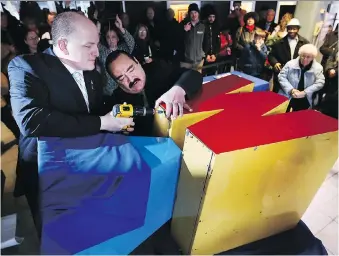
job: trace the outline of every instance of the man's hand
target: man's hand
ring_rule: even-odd
[[[187,33],[191,28],[191,23],[186,23],[188,24],[184,25],[184,29]]]
[[[117,117],[117,118],[112,115],[112,112],[110,112],[103,116],[100,117],[101,121],[101,125],[100,130],[103,130],[111,132],[119,132],[123,130],[124,130],[125,127],[127,127],[126,131],[131,132],[135,129],[131,126],[133,126],[136,124],[133,122],[133,118],[127,118]]]
[[[334,69],[330,69],[328,72],[329,78],[333,78],[336,74],[336,70]]]
[[[164,102],[166,105],[166,114],[167,118],[171,117],[174,121],[178,116],[178,111],[180,116],[184,115],[183,114],[183,108],[184,108],[190,111],[194,111],[186,104],[185,97],[186,93],[182,87],[175,85],[170,90],[165,93],[157,100],[155,104],[155,108],[158,108],[160,104]]]
[[[211,55],[210,57],[212,62],[215,62],[216,60],[216,56],[215,55]]]
[[[121,32],[122,33],[124,34],[125,33],[125,29],[123,27],[122,22],[118,15],[116,15],[115,25]]]
[[[276,63],[274,66],[274,68],[276,72],[280,72],[282,68],[282,65],[280,63]]]
[[[147,64],[152,62],[154,60],[151,58],[145,58],[145,63],[147,63]]]

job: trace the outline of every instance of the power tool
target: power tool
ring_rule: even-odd
[[[138,106],[134,106],[130,104],[124,103],[122,104],[117,104],[113,106],[112,112],[114,117],[123,117],[127,118],[139,116],[151,116],[155,114],[157,112],[152,108],[150,108]]]
[[[162,113],[165,111],[161,110],[155,111],[155,109],[151,108],[144,107],[138,106],[134,106],[131,104],[127,104],[126,102],[122,104],[117,104],[113,106],[112,113],[114,117],[123,117],[127,118],[139,116],[153,116],[156,112],[158,113]],[[129,127],[124,127],[123,130],[125,130]]]

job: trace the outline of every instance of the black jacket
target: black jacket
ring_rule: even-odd
[[[11,101],[14,117],[21,131],[21,137],[19,143],[19,151],[22,158],[26,161],[37,161],[37,137],[43,136],[56,137],[70,137],[87,136],[99,133],[101,124],[99,115],[103,115],[102,84],[100,74],[96,71],[83,71],[88,94],[90,113],[88,113],[87,107],[82,94],[77,84],[70,73],[57,57],[44,53],[16,57],[9,65],[9,74],[11,86]]]
[[[208,55],[213,55],[217,56],[220,50],[220,40],[219,35],[220,31],[218,26],[215,21],[213,24],[211,24],[207,21],[205,24],[205,29],[203,45],[203,49],[205,53],[206,57]]]
[[[180,43],[182,43],[181,39],[182,29],[181,25],[177,22],[178,21],[174,19],[170,21],[165,20],[162,25],[160,35],[160,57],[163,59],[171,61],[179,58],[180,48]],[[176,55],[174,55],[174,51],[176,51]]]
[[[323,57],[321,64],[324,66],[325,66],[326,62],[329,57],[330,56],[335,53],[335,52],[338,48],[338,31],[334,31],[326,35],[325,40],[323,44],[319,49]]]
[[[255,25],[265,31],[266,29],[266,20],[261,20]],[[278,24],[277,24],[272,21],[268,30],[266,30],[270,33],[272,33],[273,32],[275,28]]]
[[[196,71],[183,68],[179,68],[169,64],[164,61],[156,61],[144,66],[146,77],[145,93],[146,95],[149,107],[154,107],[155,101],[159,98],[173,86],[175,85],[179,85],[185,90],[187,99],[191,99],[202,87],[202,75]],[[115,104],[121,104],[125,102],[137,106],[145,106],[144,98],[142,94],[128,94],[119,88],[114,91],[111,108]],[[134,119],[135,123],[135,131],[130,135],[135,135],[148,136],[152,135],[153,117],[142,117]]]
[[[280,40],[273,45],[271,50],[268,56],[268,59],[271,65],[274,67],[276,63],[279,63],[283,66],[289,61],[291,60],[291,52],[288,40],[288,36],[286,36]],[[294,53],[293,58],[294,59],[298,57],[298,52],[301,46],[305,44],[308,44],[309,42],[308,40],[298,35],[298,42],[295,49]]]

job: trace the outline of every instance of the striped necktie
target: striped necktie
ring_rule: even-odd
[[[89,107],[89,103],[87,90],[83,76],[80,72],[74,72],[72,75],[79,87],[84,98],[87,108],[88,112],[90,112]]]

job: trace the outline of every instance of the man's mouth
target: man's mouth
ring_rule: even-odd
[[[131,90],[135,85],[136,84],[141,80],[137,78],[138,79],[133,80],[135,81],[130,82],[129,87]]]

